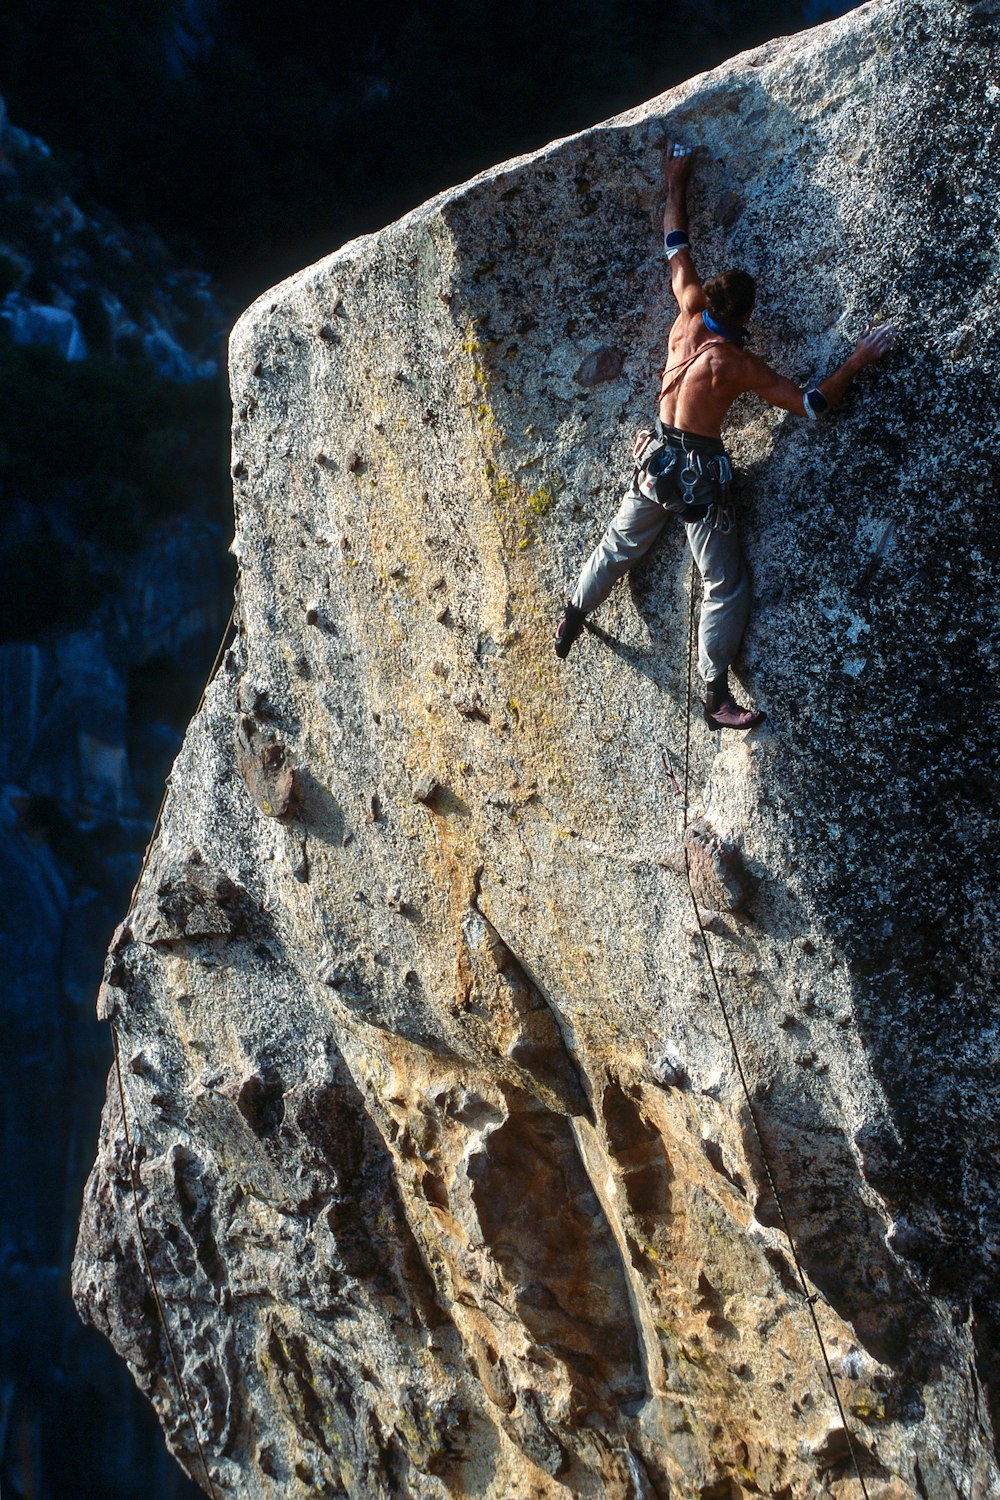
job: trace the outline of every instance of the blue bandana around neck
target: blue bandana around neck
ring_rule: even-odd
[[[714,318],[706,309],[702,314],[704,325],[712,332],[734,343],[741,348],[745,345],[748,335],[747,329],[741,325],[730,325]]]

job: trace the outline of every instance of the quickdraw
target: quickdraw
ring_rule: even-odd
[[[660,756],[671,785],[671,793],[679,811],[683,814],[685,806],[683,793],[673,768],[668,751],[663,751]]]

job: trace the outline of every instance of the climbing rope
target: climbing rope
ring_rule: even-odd
[[[139,1240],[146,1270],[175,1378],[193,1435],[210,1496],[218,1500],[218,1493],[213,1482],[199,1434],[188,1389],[178,1361],[166,1317],[164,1303],[154,1271],[140,1211],[138,1170],[136,1156],[128,1121],[118,1031],[112,1015],[110,1022],[114,1051],[115,1066],[131,1185]],[[172,777],[168,776],[161,801],[130,898],[128,910],[132,910],[158,834],[170,789]],[[209,688],[214,680],[223,656],[235,618],[237,605],[234,601],[220,645],[193,717],[197,717],[203,707]]]
[[[693,653],[695,634],[695,598],[696,568],[692,560],[690,577],[687,658],[687,687],[683,787],[681,792],[668,757],[664,756],[664,765],[670,779],[674,798],[680,805],[683,822],[682,844],[686,879],[695,917],[719,1006],[722,1015],[766,1175],[790,1249],[797,1277],[819,1346],[827,1376],[844,1431],[853,1467],[865,1500],[871,1499],[859,1464],[859,1460],[815,1309],[817,1294],[811,1293],[785,1210],[746,1075],[728,1010],[716,972],[706,931],[692,883],[687,838],[690,773],[691,708],[693,685]]]

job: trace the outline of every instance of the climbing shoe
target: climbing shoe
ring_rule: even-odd
[[[557,626],[555,634],[555,653],[561,659],[566,659],[572,646],[583,630],[586,614],[571,603],[568,603],[564,615]]]
[[[730,729],[743,731],[756,727],[765,717],[761,711],[742,708],[728,691],[717,699],[710,693],[704,705],[704,720],[713,730]]]

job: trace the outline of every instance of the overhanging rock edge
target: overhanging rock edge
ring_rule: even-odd
[[[988,174],[995,22],[956,5],[875,3],[812,33],[760,49],[626,116],[483,176],[282,284],[243,315],[231,342],[240,635],[184,743],[161,831],[112,971],[157,1275],[221,1494],[585,1495],[854,1492],[805,1311],[788,1288],[788,1263],[704,971],[685,931],[685,891],[662,858],[679,840],[658,757],[683,745],[687,572],[678,544],[613,599],[564,667],[550,651],[558,600],[617,497],[633,428],[648,413],[669,313],[656,221],[654,122],[700,145],[692,219],[701,271],[744,263],[763,283],[758,348],[801,382],[831,365],[865,321],[890,313],[904,329],[903,350],[820,431],[748,405],[733,429],[756,597],[745,667],[771,728],[721,747],[696,728],[692,777],[702,812],[738,849],[758,884],[742,918],[720,916],[715,953],[870,1485],[885,1495],[997,1492],[988,1392],[996,1392],[996,1081],[981,1061],[995,1053],[991,745],[962,712],[992,664],[990,435],[996,417],[995,200]],[[75,1268],[77,1302],[131,1362],[182,1462],[201,1479],[144,1286],[113,1101],[87,1195]],[[294,762],[297,801],[277,817],[237,772],[237,731],[247,717]],[[601,347],[622,357],[617,376],[588,385],[575,377]]]

